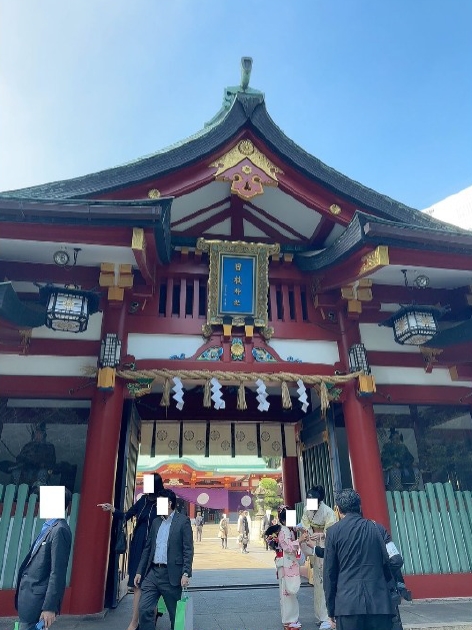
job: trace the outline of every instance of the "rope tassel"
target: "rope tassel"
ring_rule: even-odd
[[[240,410],[245,410],[248,408],[247,407],[244,382],[240,382],[239,389],[238,387],[237,402],[237,409]]]
[[[164,382],[162,397],[160,402],[160,406],[167,407],[169,407],[170,403],[170,381],[167,377]]]
[[[282,405],[283,409],[291,409],[292,407],[292,403],[288,386],[286,382],[287,381],[282,381],[281,388],[282,401]]]
[[[321,379],[320,388],[320,401],[321,413],[323,417],[326,415],[326,412],[329,406],[329,396],[328,389],[326,383],[322,380]]]
[[[211,381],[206,379],[204,387],[203,408],[210,408],[211,406]]]

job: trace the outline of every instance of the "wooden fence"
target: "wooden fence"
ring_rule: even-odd
[[[10,485],[4,486],[0,484],[0,589],[11,589],[16,587],[16,581],[19,566],[33,542],[40,533],[44,520],[39,518],[38,511],[39,504],[37,495],[33,494],[28,497],[29,489],[27,485],[19,485],[15,501],[16,485]],[[67,519],[72,533],[72,551],[74,544],[80,494],[74,494],[69,515]],[[72,553],[70,554],[67,576],[67,585],[69,585],[72,566]]]
[[[455,491],[450,483],[442,484],[426,483],[424,491],[400,492],[387,492],[387,497],[392,537],[404,559],[404,573],[408,575],[461,573],[472,572],[472,493],[468,491]]]
[[[468,491],[455,491],[450,483],[442,484],[426,483],[424,491],[402,492],[386,492],[391,528],[391,535],[404,560],[403,573],[409,575],[463,573],[472,573],[472,493]],[[304,504],[299,502],[296,506],[298,523],[301,519]]]

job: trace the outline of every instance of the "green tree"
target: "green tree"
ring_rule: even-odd
[[[281,457],[273,456],[275,457],[263,457],[263,459],[266,464],[267,468],[276,469],[280,469],[281,465]]]
[[[279,494],[279,489],[276,480],[269,478],[262,478],[259,484],[258,493],[263,494],[263,502],[264,510],[276,510],[279,505],[283,503],[283,499]]]

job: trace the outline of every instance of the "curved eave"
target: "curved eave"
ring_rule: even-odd
[[[295,259],[298,267],[304,272],[321,272],[327,269],[337,266],[345,261],[366,245],[385,245],[424,251],[453,253],[468,256],[472,255],[472,233],[452,228],[446,238],[443,229],[410,225],[382,220],[358,211],[344,232],[330,247],[312,256],[297,255]]]
[[[2,282],[0,285],[0,318],[16,326],[27,328],[34,328],[44,325],[46,314],[46,307],[41,304],[31,304],[22,302],[18,297],[10,282]]]
[[[171,240],[170,223],[171,209],[173,198],[164,198],[157,200],[123,201],[80,200],[38,199],[24,199],[18,196],[7,198],[0,196],[0,222],[64,226],[123,226],[149,228],[153,229],[156,246],[160,261],[164,264],[168,264],[171,259]]]
[[[80,177],[17,190],[0,193],[0,198],[39,199],[67,199],[95,197],[161,177],[189,166],[213,154],[246,126],[251,129],[282,159],[306,176],[358,206],[379,216],[394,221],[428,227],[439,227],[448,232],[448,225],[379,193],[343,175],[308,153],[288,138],[273,121],[266,110],[263,95],[239,92],[229,110],[212,124],[185,141],[147,157],[116,167]]]

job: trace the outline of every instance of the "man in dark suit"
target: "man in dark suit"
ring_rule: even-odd
[[[381,536],[375,523],[361,517],[361,502],[358,493],[351,489],[345,489],[335,495],[335,502],[341,519],[327,530],[324,557],[323,582],[328,613],[333,628],[340,630],[391,630],[394,612],[387,581],[390,577],[388,566],[389,558]]]
[[[65,519],[48,519],[44,524],[40,534],[35,541],[19,568],[15,601],[15,606],[18,612],[20,623],[20,630],[32,630],[40,619],[44,620],[44,628],[49,628],[59,612],[66,585],[66,576],[71,547],[72,537],[70,528]],[[65,506],[66,512],[71,500],[71,492],[65,489]]]
[[[135,579],[135,586],[139,587],[143,576],[139,609],[139,630],[154,630],[155,624],[155,609],[158,599],[162,595],[170,616],[171,628],[174,628],[177,603],[181,596],[183,587],[187,586],[192,573],[192,566],[194,550],[192,530],[190,520],[187,516],[175,511],[176,501],[176,495],[172,490],[163,489],[158,496],[168,498],[168,516],[159,516],[154,520],[143,551]]]

